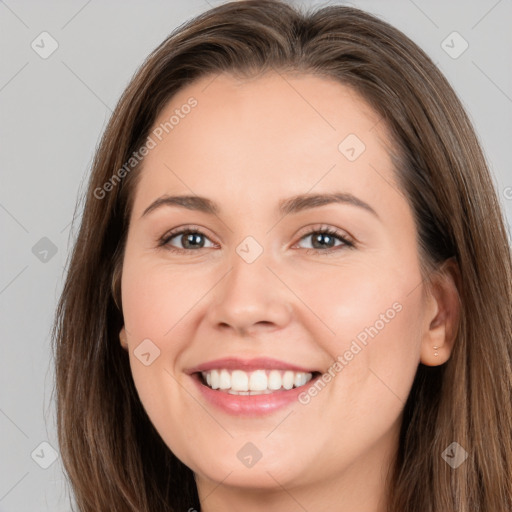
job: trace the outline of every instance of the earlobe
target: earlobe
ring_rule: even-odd
[[[122,347],[126,350],[128,350],[128,344],[126,334],[126,330],[124,324],[120,331],[119,336],[120,342]]]
[[[460,298],[459,294],[460,282],[460,273],[455,260],[448,260],[440,271],[435,273],[431,280],[428,303],[427,327],[422,340],[420,361],[426,366],[437,366],[445,363],[450,357],[457,337],[460,313]]]

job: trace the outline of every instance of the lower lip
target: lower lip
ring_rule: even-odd
[[[234,415],[255,416],[259,416],[271,413],[286,407],[294,402],[298,402],[298,396],[309,388],[316,381],[319,376],[317,376],[304,385],[290,390],[276,391],[270,394],[248,395],[236,395],[223,391],[214,390],[202,383],[200,377],[196,374],[191,376],[199,390],[208,402],[228,413]]]

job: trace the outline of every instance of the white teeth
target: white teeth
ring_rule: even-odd
[[[234,370],[231,375],[231,387],[230,385],[232,391],[249,391],[249,378],[246,372],[239,370]]]
[[[272,390],[277,390],[281,388],[282,384],[281,372],[277,370],[273,370],[269,372],[268,383],[268,388]]]
[[[312,373],[299,372],[279,370],[269,370],[261,369],[250,372],[246,372],[242,370],[215,369],[214,370],[202,372],[203,379],[209,387],[215,390],[219,390],[226,391],[231,394],[249,395],[262,394],[267,394],[282,389],[287,390],[304,385],[312,379]]]
[[[211,373],[211,386],[214,390],[219,388],[219,374],[218,370],[212,370]]]
[[[222,390],[230,389],[231,385],[231,379],[228,371],[226,370],[222,370],[220,371],[219,382],[219,388]]]
[[[284,374],[282,381],[282,384],[285,389],[288,390],[292,389],[294,382],[294,372],[290,371],[286,371]]]
[[[249,389],[252,391],[263,391],[267,389],[267,383],[268,379],[265,370],[258,370],[251,373],[249,380]]]

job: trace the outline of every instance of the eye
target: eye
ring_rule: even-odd
[[[192,251],[211,247],[215,247],[215,244],[208,239],[205,234],[198,229],[190,227],[178,229],[165,234],[158,242],[158,247],[164,247],[172,251],[179,252]],[[205,241],[209,241],[212,245],[208,246],[205,245]]]
[[[304,240],[311,239],[310,247],[306,247],[308,252],[312,251],[315,253],[328,253],[342,249],[343,247],[350,248],[354,247],[354,244],[350,241],[342,234],[334,228],[324,227],[312,230],[302,236],[299,242]]]
[[[200,250],[204,248],[211,248],[216,246],[200,229],[193,227],[184,227],[186,228],[176,229],[163,235],[158,242],[158,247],[163,247],[171,251],[180,253]],[[304,240],[310,239],[310,246],[305,248],[307,252],[320,253],[330,253],[344,248],[350,248],[354,247],[354,243],[349,240],[340,232],[333,228],[327,227],[322,227],[311,230],[301,237],[298,244]],[[210,245],[206,245],[209,241]]]

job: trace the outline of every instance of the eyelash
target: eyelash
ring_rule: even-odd
[[[313,248],[304,250],[309,254],[321,254],[325,255],[330,254],[344,248],[349,249],[355,247],[355,244],[342,235],[336,229],[329,227],[321,227],[313,229],[301,236],[299,242],[308,237],[315,234],[323,234],[335,238],[343,244],[326,249],[319,249]],[[165,234],[158,240],[158,247],[162,247],[172,252],[177,253],[195,252],[204,248],[194,249],[183,249],[172,246],[169,243],[172,239],[185,234],[196,234],[208,238],[203,232],[192,226],[180,228],[175,231],[172,231]]]

